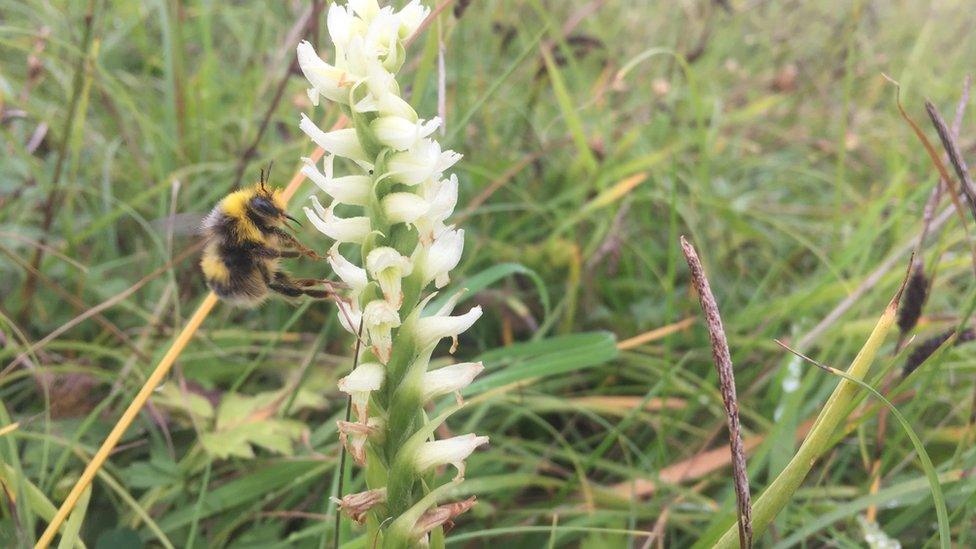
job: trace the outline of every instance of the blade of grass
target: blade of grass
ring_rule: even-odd
[[[755,536],[760,536],[780,511],[785,507],[804,480],[818,458],[828,450],[834,433],[846,417],[846,409],[856,396],[857,386],[846,381],[837,386],[828,399],[803,443],[788,464],[755,502],[753,506],[753,528]],[[859,380],[866,375],[878,351],[896,320],[898,305],[905,282],[888,304],[866,341],[857,354],[846,373]],[[732,549],[738,543],[738,529],[734,523],[715,544],[715,548]],[[699,544],[705,543],[704,539]]]
[[[844,372],[816,361],[794,350],[776,339],[776,343],[792,353],[829,373],[856,384],[866,390],[882,403],[899,422],[910,439],[920,460],[923,470],[929,483],[937,514],[940,540],[940,548],[949,549],[951,544],[948,516],[945,500],[938,477],[933,464],[923,444],[908,421],[900,411],[886,398],[882,394],[865,382]]]
[[[80,542],[80,530],[83,523],[90,499],[91,493],[90,485],[83,493],[79,499],[78,503],[65,525],[65,529],[58,545],[58,549],[68,549]]]

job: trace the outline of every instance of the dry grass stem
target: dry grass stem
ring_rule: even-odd
[[[691,273],[692,282],[698,294],[701,307],[703,311],[711,343],[713,360],[719,376],[720,388],[726,413],[730,438],[734,484],[736,493],[740,543],[740,547],[748,548],[752,546],[751,502],[747,469],[739,416],[734,377],[733,366],[723,325],[717,304],[699,258],[693,246],[682,235],[680,243]]]

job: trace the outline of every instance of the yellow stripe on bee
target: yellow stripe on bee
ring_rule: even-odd
[[[242,240],[247,240],[259,242],[263,242],[263,235],[250,219],[247,214],[248,203],[255,193],[254,189],[247,189],[234,192],[224,198],[221,205],[225,215],[232,218],[237,222],[233,225],[238,237]]]
[[[227,282],[230,276],[230,272],[221,258],[214,253],[205,253],[200,263],[202,271],[207,279],[223,283]]]

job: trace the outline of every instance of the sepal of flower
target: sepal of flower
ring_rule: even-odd
[[[432,134],[440,125],[440,119],[435,117],[428,121],[418,120],[414,121],[400,116],[381,116],[373,120],[370,126],[379,142],[397,151],[407,150],[414,146],[420,139],[425,138]]]
[[[350,395],[352,407],[360,423],[365,425],[368,417],[368,404],[371,392],[380,389],[385,376],[385,371],[382,365],[375,363],[365,363],[360,365],[338,382],[339,390]]]
[[[328,155],[324,161],[325,174],[318,170],[314,162],[308,158],[303,158],[304,165],[302,171],[313,183],[337,202],[350,205],[364,206],[368,204],[372,185],[371,177],[364,175],[352,175],[335,178],[333,174],[334,155]]]
[[[472,433],[441,440],[437,440],[423,443],[418,449],[414,459],[414,464],[418,472],[425,472],[434,467],[449,464],[454,466],[457,470],[455,481],[463,480],[465,471],[465,459],[478,447],[488,443],[489,439],[487,436],[477,436]]]
[[[439,178],[444,171],[448,169],[461,159],[462,155],[453,151],[442,151],[440,145],[437,141],[427,138],[418,140],[415,145],[408,150],[397,152],[390,156],[388,162],[388,169],[396,181],[411,186],[417,185],[427,180]]]
[[[412,264],[409,258],[402,256],[396,249],[389,247],[378,247],[369,252],[366,259],[367,270],[373,278],[378,283],[387,303],[396,309],[400,309],[403,299],[403,294],[401,288],[401,279],[412,272]]]
[[[344,512],[353,520],[361,525],[365,523],[367,512],[377,505],[382,504],[386,502],[387,494],[386,488],[384,487],[346,495],[340,499],[336,498],[332,498],[337,504],[340,510]]]
[[[392,350],[392,329],[399,327],[401,323],[397,309],[385,300],[373,300],[364,307],[363,318],[363,324],[369,335],[372,351],[384,365],[389,361]]]
[[[322,130],[302,112],[299,128],[316,144],[328,153],[351,159],[362,165],[370,166],[370,162],[360,142],[355,129],[349,128],[334,130],[327,132]]]
[[[342,243],[352,243],[361,244],[372,229],[369,217],[360,216],[347,218],[340,218],[334,215],[334,203],[328,209],[324,208],[313,194],[311,200],[313,208],[303,207],[306,216],[316,229],[335,241]]]
[[[366,467],[366,444],[370,438],[374,438],[381,432],[380,429],[382,422],[379,418],[371,417],[366,423],[358,422],[349,422],[341,420],[337,420],[337,427],[341,444],[342,444],[353,458],[358,465]]]
[[[478,374],[484,370],[483,362],[467,362],[456,364],[425,372],[422,379],[423,401],[428,401],[439,396],[451,393],[456,393],[458,404],[462,404],[460,390],[468,386]]]

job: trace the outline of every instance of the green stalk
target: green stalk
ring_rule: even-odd
[[[752,515],[754,536],[758,539],[780,511],[786,506],[795,492],[802,483],[817,459],[827,451],[837,427],[847,418],[847,412],[859,389],[855,383],[845,379],[834,390],[805,440],[787,466],[754,503]],[[900,289],[884,311],[867,340],[856,356],[846,373],[852,379],[861,380],[865,377],[876,354],[896,319],[898,303],[901,293]],[[739,539],[737,525],[732,523],[714,547],[729,549],[738,547]]]

